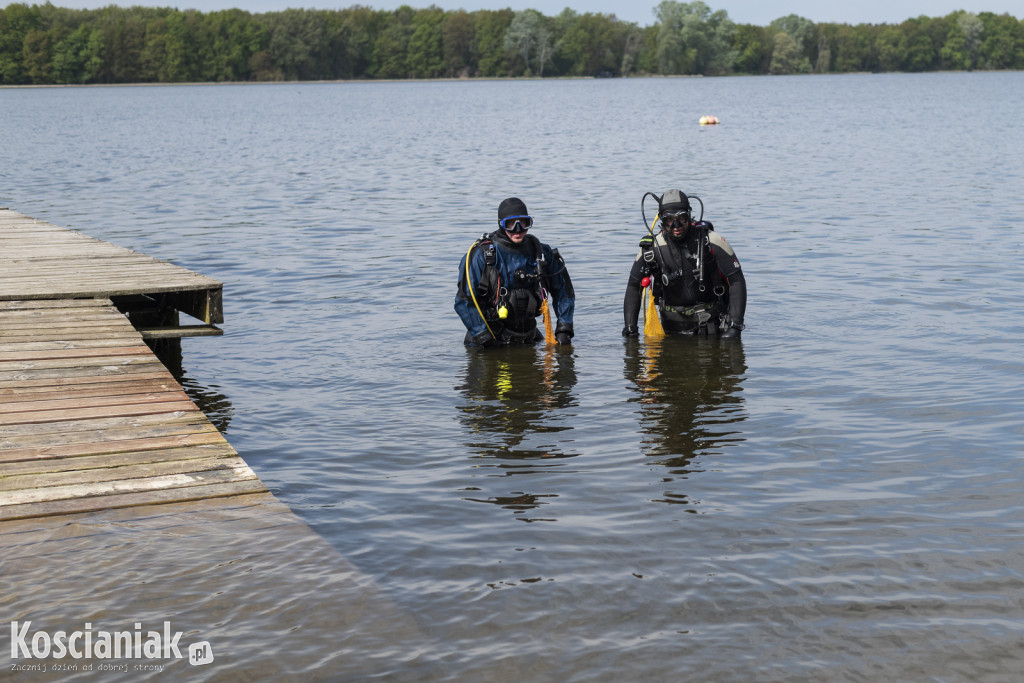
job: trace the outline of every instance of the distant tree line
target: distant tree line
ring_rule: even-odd
[[[446,11],[439,8],[380,10],[359,6],[338,10],[290,10],[257,14],[236,9],[211,12],[133,6],[83,10],[15,3],[0,10],[0,84],[60,84],[496,77],[771,74],[1002,69],[1024,69],[1024,23],[1007,14],[954,12],[944,17],[917,17],[896,25],[816,23],[794,14],[778,19],[766,27],[733,23],[724,10],[712,11],[705,3],[665,0],[655,8],[656,23],[644,27],[604,14],[578,13],[570,9],[550,18],[535,10]]]

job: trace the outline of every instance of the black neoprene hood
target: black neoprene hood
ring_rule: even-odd
[[[517,197],[511,197],[502,201],[498,208],[498,221],[510,216],[524,216],[529,215],[525,203]]]

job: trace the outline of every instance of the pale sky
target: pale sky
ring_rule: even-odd
[[[407,0],[367,0],[351,2],[335,0],[123,0],[51,0],[55,6],[73,8],[97,8],[113,4],[124,6],[169,6],[181,9],[196,9],[204,12],[236,7],[254,13],[277,11],[290,8],[340,9],[358,4],[376,9],[394,9],[403,4],[422,9],[432,4],[447,10],[464,9],[469,10],[510,8],[514,10],[535,9],[548,16],[557,15],[567,6],[579,13],[591,12],[616,15],[620,19],[644,26],[654,23],[653,8],[659,3],[654,0],[582,0],[572,3],[562,0],[441,0],[420,2]],[[724,9],[734,22],[765,26],[778,17],[796,14],[816,22],[859,23],[899,23],[908,18],[924,15],[931,17],[945,16],[953,11],[1008,13],[1019,19],[1024,19],[1024,0],[858,0],[774,0],[770,2],[755,0],[704,0],[713,11]]]

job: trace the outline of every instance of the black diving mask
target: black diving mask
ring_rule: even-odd
[[[668,229],[672,229],[678,227],[687,227],[689,224],[689,215],[685,212],[680,212],[676,213],[671,213],[663,215],[661,219],[663,226]]]

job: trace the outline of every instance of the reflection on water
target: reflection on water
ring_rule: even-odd
[[[466,446],[475,458],[487,459],[481,466],[497,468],[501,476],[536,473],[564,464],[557,461],[579,455],[576,451],[563,449],[566,438],[558,433],[571,430],[569,410],[579,405],[575,395],[576,375],[572,350],[551,347],[511,347],[497,350],[468,349],[464,383],[457,387],[464,399],[457,406],[460,421],[467,430]],[[511,491],[507,494],[485,498],[465,497],[468,501],[491,503],[510,510],[519,515],[544,505],[547,498],[557,498],[556,494]],[[522,516],[522,521],[553,521]],[[480,491],[478,487],[468,487],[466,491]]]
[[[657,464],[665,466],[669,473],[662,481],[668,483],[692,473],[696,456],[720,453],[725,446],[744,441],[738,425],[746,419],[741,392],[746,365],[742,344],[739,340],[723,342],[713,338],[685,338],[669,337],[642,343],[633,342],[627,345],[625,360],[625,377],[631,381],[634,395],[627,400],[640,406],[643,452]],[[690,504],[687,495],[667,492],[659,502]]]
[[[579,453],[561,451],[556,441],[544,436],[573,428],[556,411],[578,405],[574,392],[576,377],[572,352],[548,347],[542,350],[511,348],[494,351],[468,349],[465,382],[457,388],[464,396],[464,402],[457,406],[461,421],[468,429],[471,437],[467,445],[478,457],[524,460],[573,457]],[[516,464],[508,466],[520,470],[522,465]]]
[[[176,377],[188,396],[206,416],[213,425],[223,434],[227,434],[230,423],[233,416],[233,407],[228,397],[221,393],[219,385],[213,384],[205,384],[193,377],[189,377],[187,371],[183,371],[181,376]]]
[[[490,503],[509,510],[518,515],[546,504],[544,498],[557,498],[557,494],[532,494],[518,491],[515,495],[503,496],[498,496],[490,498],[477,498],[466,496],[464,500],[483,503]],[[529,517],[525,515],[517,518],[524,522],[557,521],[553,518],[547,518]],[[474,487],[468,487],[466,491],[481,490]]]
[[[219,385],[205,383],[189,375],[185,365],[180,339],[150,341],[148,343],[155,354],[181,386],[188,396],[222,434],[226,435],[233,415],[233,407],[227,396],[222,393]]]

